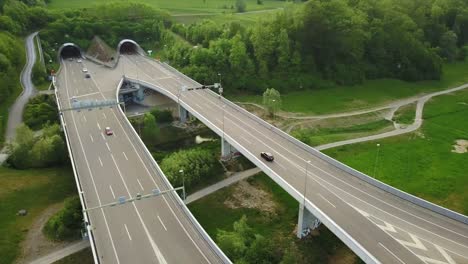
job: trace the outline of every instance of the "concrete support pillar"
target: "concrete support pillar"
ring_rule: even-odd
[[[229,160],[231,157],[233,153],[237,152],[237,150],[230,144],[224,139],[222,139],[221,151],[221,155],[223,160]]]
[[[296,234],[298,238],[302,238],[306,236],[310,233],[310,231],[315,229],[319,227],[321,223],[320,220],[307,210],[303,204],[299,204],[299,214],[298,219],[297,234]]]
[[[136,93],[135,94],[135,98],[137,102],[139,102],[143,101],[145,96],[144,93],[144,88],[141,88],[139,84],[134,84],[135,88],[137,88],[138,89]]]
[[[179,119],[181,123],[185,123],[187,121],[188,117],[188,111],[181,106],[179,104]]]

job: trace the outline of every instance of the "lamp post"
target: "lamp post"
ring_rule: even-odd
[[[275,104],[276,100],[274,99],[272,99],[272,110],[273,120],[275,117]]]
[[[221,73],[218,73],[219,79],[219,83],[221,87]]]
[[[377,148],[377,152],[374,166],[374,170],[373,177],[376,178],[376,170],[379,156],[380,148],[380,144],[378,143],[376,144]]]
[[[309,160],[307,160],[305,170],[305,180],[304,187],[303,202],[303,206],[305,206],[306,195],[307,187],[308,170],[308,166],[309,166],[311,161]]]
[[[185,183],[184,171],[185,170],[181,169],[179,171],[180,174],[181,172],[183,184],[183,200],[185,204],[186,198]]]

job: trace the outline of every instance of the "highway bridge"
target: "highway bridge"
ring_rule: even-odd
[[[85,57],[78,47],[70,42],[60,48],[61,68],[54,81],[59,107],[64,110],[61,116],[83,205],[90,208],[113,202],[123,196],[128,198],[158,190],[171,190],[172,187],[118,106],[66,111],[78,102],[125,100],[131,93],[134,102],[144,100],[144,91],[150,90],[173,100],[182,123],[189,115],[197,118],[221,137],[222,144],[221,155],[227,157],[238,151],[260,168],[299,202],[298,237],[323,223],[366,263],[468,263],[468,217],[433,204],[393,188],[350,168],[310,147],[305,145],[226,99],[165,64],[147,57],[135,41],[124,40],[118,46],[119,56],[112,67],[84,59],[81,63],[65,57]],[[194,218],[176,193],[171,193],[117,206],[88,211],[84,216],[87,223],[96,261],[103,263],[228,263],[229,259],[221,252]],[[275,161],[270,163],[261,159],[259,155],[263,150],[275,154]],[[114,136],[108,138],[102,133],[105,126],[114,129]],[[87,68],[92,78],[85,78],[82,68]],[[125,95],[118,92],[124,86]]]

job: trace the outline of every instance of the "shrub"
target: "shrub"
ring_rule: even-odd
[[[78,196],[74,196],[65,200],[63,208],[49,219],[43,229],[43,233],[48,237],[53,240],[72,240],[77,239],[81,237],[81,230],[83,227],[83,219],[82,208]]]

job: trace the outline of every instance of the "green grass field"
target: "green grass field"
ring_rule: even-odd
[[[413,103],[399,108],[395,113],[393,120],[400,124],[412,124],[414,121],[416,113],[416,103]]]
[[[291,243],[296,240],[294,230],[296,223],[297,225],[298,202],[279,186],[263,173],[261,173],[248,179],[249,183],[259,189],[263,190],[272,195],[273,200],[277,207],[275,214],[265,213],[258,209],[240,208],[233,209],[228,207],[223,203],[235,192],[235,185],[220,190],[189,205],[190,210],[212,238],[216,241],[216,235],[219,229],[232,231],[232,224],[244,215],[248,217],[248,224],[254,229],[256,233],[260,234],[269,240],[276,241],[278,248],[284,248]],[[356,260],[353,253],[336,237],[328,230],[322,226],[320,229],[320,235],[303,240],[298,245],[306,259],[306,263],[326,263],[329,256],[341,254]]]
[[[377,106],[385,103],[391,101],[433,91],[447,89],[468,82],[468,61],[444,65],[444,73],[441,81],[426,81],[411,83],[393,79],[389,79],[369,80],[360,85],[352,86],[337,86],[330,88],[314,90],[297,91],[282,95],[282,110],[292,112],[312,114],[320,114],[349,111],[363,109]],[[234,96],[229,98],[235,101],[261,103],[263,98],[259,95],[248,95],[246,96]]]
[[[110,2],[137,2],[147,4],[154,7],[167,10],[172,14],[210,14],[231,13],[235,12],[234,6],[236,1],[234,0],[135,0],[131,1],[125,0],[114,0],[110,1],[106,0],[52,0],[48,6],[51,9],[76,8],[88,8],[94,5],[107,3]],[[272,0],[264,0],[262,5],[257,4],[256,0],[245,0],[247,7],[247,12],[252,11],[264,10],[281,8],[288,4],[286,1]]]
[[[424,122],[422,128],[414,133],[372,142],[349,145],[324,151],[329,155],[361,171],[395,187],[461,213],[468,214],[468,153],[461,154],[452,152],[456,139],[468,139],[468,91],[464,90],[457,93],[434,98],[426,104],[424,111]],[[375,143],[380,143],[380,151]]]
[[[351,126],[328,128],[304,129],[294,131],[290,134],[303,142],[309,145],[314,146],[345,140],[353,138],[357,138],[392,130],[393,127],[390,121],[381,119],[383,120],[373,121],[368,123],[355,125]]]
[[[63,168],[36,169],[26,170],[16,170],[0,167],[0,232],[2,235],[0,239],[0,263],[13,263],[20,253],[20,244],[34,220],[42,211],[52,204],[63,201],[67,197],[76,193],[75,182],[73,178],[71,169],[67,167]],[[21,209],[26,209],[28,212],[27,216],[17,216],[16,213]]]

